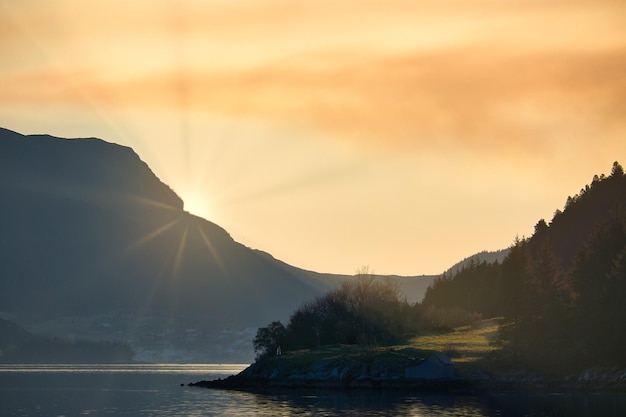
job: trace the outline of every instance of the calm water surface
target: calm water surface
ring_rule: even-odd
[[[531,396],[504,394],[477,397],[472,396],[423,395],[407,392],[348,392],[295,390],[291,391],[275,391],[262,394],[194,388],[179,385],[204,379],[215,379],[239,372],[247,365],[157,365],[0,365],[0,416],[249,416],[511,416],[516,417],[563,416],[626,416],[626,395],[614,395],[548,394]]]

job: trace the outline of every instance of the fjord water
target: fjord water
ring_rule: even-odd
[[[511,416],[515,417],[546,416],[626,416],[626,394],[544,394],[540,395],[502,394],[485,396],[447,395],[428,395],[406,392],[298,390],[255,393],[204,389],[185,386],[189,382],[226,377],[241,370],[246,365],[132,365],[0,365],[0,416],[280,416],[468,416]]]

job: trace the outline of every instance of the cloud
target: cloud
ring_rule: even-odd
[[[24,100],[81,103],[87,97],[104,105],[177,108],[181,104],[207,112],[318,131],[331,136],[404,147],[419,147],[439,142],[481,147],[500,147],[504,141],[510,147],[530,150],[547,146],[557,136],[569,135],[574,139],[591,128],[626,130],[626,50],[532,54],[523,55],[472,50],[461,50],[430,54],[409,54],[383,58],[352,55],[351,59],[323,56],[308,56],[317,65],[307,65],[302,56],[297,59],[302,63],[280,62],[270,66],[233,72],[192,71],[183,74],[174,71],[127,80],[107,80],[88,72],[19,74],[0,94],[3,100],[15,101]]]
[[[0,93],[2,99],[7,101],[68,102],[83,106],[87,101],[115,107],[169,108],[173,111],[195,109],[205,112],[320,132],[339,139],[404,148],[420,148],[437,143],[498,150],[503,148],[532,152],[561,145],[552,141],[560,138],[579,139],[586,134],[602,135],[604,130],[626,131],[626,50],[533,54],[521,55],[472,50],[461,50],[430,54],[409,54],[383,58],[363,56],[342,57],[308,56],[317,65],[307,65],[304,57],[298,57],[299,63],[280,62],[270,66],[230,72],[192,71],[184,73],[173,71],[126,80],[108,80],[90,72],[55,73],[39,72],[17,75]]]
[[[568,135],[575,139],[589,127],[599,126],[601,131],[610,125],[625,130],[626,76],[626,50],[518,55],[470,49],[432,54],[417,54],[357,61],[343,67],[320,71],[292,70],[280,66],[222,79],[212,86],[216,99],[207,99],[208,107],[231,113],[272,119],[281,123],[299,123],[311,129],[321,129],[329,134],[362,141],[367,139],[402,146],[419,147],[437,142],[501,148],[501,144],[531,151],[538,146],[544,146],[557,136]]]
[[[449,1],[438,3],[395,1],[391,4],[372,1],[329,6],[306,1],[297,6],[281,1],[216,2],[209,6],[190,1],[179,7],[166,2],[141,14],[145,5],[122,8],[118,5],[73,8],[61,1],[57,8],[47,8],[50,22],[41,21],[42,13],[33,13],[32,19],[42,27],[32,27],[20,20],[28,9],[11,9],[9,21],[25,30],[50,61],[39,65],[23,51],[22,65],[4,66],[2,101],[58,104],[169,109],[174,112],[197,111],[313,131],[348,142],[388,148],[421,149],[435,144],[462,146],[482,151],[509,149],[513,152],[556,151],[564,141],[582,141],[592,135],[608,141],[626,132],[626,34],[623,28],[623,3],[607,0],[588,5],[573,1],[541,2],[500,2],[476,0],[469,2]],[[6,45],[23,42],[18,32],[2,34]],[[46,34],[63,25],[63,36],[46,41]],[[72,12],[84,19],[71,18]]]

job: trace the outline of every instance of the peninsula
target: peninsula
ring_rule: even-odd
[[[451,360],[442,352],[434,352],[425,357],[421,351],[411,348],[376,350],[360,350],[345,346],[323,348],[318,351],[290,353],[284,355],[262,358],[238,374],[224,379],[197,382],[188,385],[211,388],[236,389],[289,388],[358,389],[384,388],[391,389],[411,388],[430,391],[453,390],[468,387],[469,380],[456,374]]]

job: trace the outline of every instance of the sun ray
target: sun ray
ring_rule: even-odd
[[[130,201],[135,203],[139,203],[145,205],[155,208],[170,210],[180,210],[180,208],[155,200],[140,196],[134,195],[129,195],[125,197]]]
[[[168,258],[163,258],[161,261],[161,267],[158,269],[159,271],[158,275],[154,276],[151,281],[151,285],[149,286],[149,290],[146,294],[142,301],[142,302],[137,310],[141,316],[145,314],[145,313],[150,311],[153,302],[159,289],[163,286],[164,282],[166,282],[166,272],[169,268],[168,267],[169,262]]]
[[[180,234],[176,233],[179,238],[177,241],[170,242],[166,247],[171,249],[158,260],[161,265],[156,268],[157,273],[150,277],[150,282],[149,289],[138,303],[139,305],[137,311],[139,315],[147,314],[151,315],[155,302],[164,301],[158,294],[165,288],[169,292],[176,289],[176,282],[180,277],[180,273],[189,233],[189,227],[186,223]],[[137,248],[171,229],[182,221],[186,219],[186,215],[181,215],[174,220],[158,228],[145,236],[133,244],[127,251],[128,252]],[[179,307],[177,297],[168,297],[174,300],[174,304],[168,304],[166,310],[171,313]]]
[[[185,248],[187,241],[188,234],[189,228],[188,224],[186,224],[180,239],[174,259],[171,276],[173,278],[177,278],[177,274],[180,272],[180,268],[184,254]]]
[[[215,248],[201,227],[197,222],[196,227],[207,249],[213,260],[217,266],[220,270],[222,272],[226,275],[226,269],[223,264]]]
[[[181,216],[168,223],[154,230],[143,236],[131,244],[124,252],[127,253],[131,252],[144,245],[158,236],[175,226],[179,222],[181,221]]]

